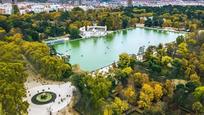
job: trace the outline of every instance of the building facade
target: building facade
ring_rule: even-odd
[[[132,7],[133,5],[133,0],[127,0],[128,6],[128,7]]]
[[[18,2],[16,1],[18,0],[0,0],[1,3],[13,3],[13,4]]]
[[[8,15],[12,14],[12,4],[8,3],[4,3],[6,4],[0,4],[0,14],[10,14]]]

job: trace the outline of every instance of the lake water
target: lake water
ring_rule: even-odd
[[[181,33],[177,33],[158,30],[149,29],[141,28],[134,28],[136,29],[127,30],[116,32],[113,35],[105,37],[96,38],[82,39],[70,41],[68,41],[62,44],[55,44],[54,46],[57,51],[58,52],[64,54],[68,54],[71,56],[70,61],[71,64],[79,64],[82,70],[92,71],[102,67],[110,64],[118,60],[118,55],[124,52],[126,52],[129,54],[137,54],[140,46],[145,46],[145,49],[146,48],[151,45],[157,45],[160,43],[168,43],[176,40],[176,39],[179,35],[183,35]]]

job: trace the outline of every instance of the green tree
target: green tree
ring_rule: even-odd
[[[154,89],[148,84],[143,84],[142,89],[141,89],[138,103],[139,108],[150,108],[151,105],[154,98]]]
[[[160,100],[163,95],[163,87],[159,84],[155,84],[154,87],[154,97],[158,102]]]
[[[15,14],[19,14],[20,13],[17,5],[14,4],[13,7],[13,13]]]
[[[202,104],[198,101],[196,102],[194,102],[192,106],[192,108],[196,113],[196,115],[199,115],[204,112],[204,108]]]
[[[71,38],[74,39],[81,37],[79,36],[80,32],[78,28],[76,26],[72,25],[70,25],[69,28],[69,33]]]
[[[96,113],[96,114],[100,113],[104,111],[104,108],[106,104],[105,99],[111,94],[109,93],[111,89],[112,83],[108,78],[105,78],[105,77],[98,74],[96,76],[92,76],[84,74],[80,75],[75,75],[71,77],[72,81],[79,89],[81,93],[80,106],[79,108],[82,110],[85,110],[82,112],[90,113],[88,112]]]
[[[142,87],[144,83],[148,83],[149,82],[149,78],[147,74],[138,72],[136,73],[132,76],[135,84],[137,86]]]
[[[126,110],[130,107],[129,106],[127,102],[120,99],[121,98],[116,97],[115,98],[111,105],[115,114],[121,114]]]
[[[162,64],[166,65],[172,62],[172,58],[168,56],[163,56],[161,61],[162,63]]]
[[[200,84],[200,77],[196,74],[192,74],[191,76],[190,74],[190,79],[192,82],[196,82]]]
[[[128,17],[123,17],[122,22],[122,28],[124,29],[128,27],[129,21]]]
[[[3,114],[8,115],[12,115],[16,114],[19,115],[27,113],[28,103],[22,99],[22,98],[26,96],[26,92],[24,88],[24,83],[26,80],[26,75],[24,72],[25,68],[24,68],[23,64],[19,63],[10,63],[0,62],[0,85],[1,83],[0,90],[1,94],[0,99],[0,103],[2,104],[2,108]]]
[[[165,92],[168,97],[172,97],[173,96],[174,86],[172,81],[170,80],[166,80],[165,85],[164,83]]]
[[[49,79],[58,80],[64,79],[63,78],[65,73],[66,75],[66,72],[71,72],[71,68],[67,63],[66,65],[62,59],[58,59],[57,57],[46,56],[44,57],[39,61],[41,61],[40,66],[41,64],[40,69],[41,67],[40,72],[45,78]]]
[[[134,87],[130,86],[129,86],[123,90],[123,94],[124,96],[128,101],[129,102],[133,102],[134,101],[136,97],[136,93]]]
[[[180,43],[178,46],[178,50],[176,51],[179,56],[186,56],[188,52],[187,44],[185,43]]]
[[[130,62],[130,57],[127,53],[123,53],[119,55],[119,59],[118,64],[119,68],[125,68],[129,66]]]
[[[193,93],[195,97],[198,101],[201,100],[201,99],[204,95],[204,87],[202,86],[198,87],[197,87],[194,92],[195,93]]]
[[[176,38],[176,42],[178,45],[183,42],[184,42],[184,37],[182,36],[180,36]]]

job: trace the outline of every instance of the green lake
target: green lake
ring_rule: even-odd
[[[116,32],[115,31],[113,35],[104,37],[94,38],[83,39],[68,41],[64,43],[60,44],[55,44],[54,46],[58,53],[67,54],[71,56],[70,59],[70,63],[73,64],[79,64],[82,70],[85,70],[90,71],[98,69],[102,67],[110,64],[118,60],[118,55],[124,52],[126,52],[129,54],[137,54],[139,49],[139,47],[144,46],[146,48],[151,45],[158,45],[159,43],[163,43],[163,44],[175,41],[178,36],[183,35],[182,33],[179,33],[164,31],[152,29],[138,28],[134,28],[136,29],[125,30]]]

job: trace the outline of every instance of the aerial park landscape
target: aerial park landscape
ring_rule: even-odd
[[[12,1],[9,3],[3,3],[6,1],[1,1],[0,8],[0,93],[0,115],[107,115],[133,115],[137,114],[144,115],[200,115],[204,114],[204,88],[203,84],[204,70],[204,7],[201,1],[188,2],[184,1],[179,1],[177,6],[174,2],[144,2],[136,2],[131,0],[127,0],[124,5],[123,1],[117,3],[113,1],[109,2],[94,2],[90,5],[83,3],[85,1],[62,3],[51,1],[42,2]],[[156,3],[155,7],[150,5]]]
[[[100,38],[80,39],[81,40],[68,41],[63,44],[55,44],[54,46],[57,52],[61,54],[66,53],[64,54],[70,55],[70,63],[75,64],[79,64],[82,69],[92,71],[100,68],[104,66],[112,64],[114,62],[118,61],[118,55],[125,52],[129,54],[138,54],[139,48],[143,46],[147,47],[151,45],[159,45],[159,43],[163,43],[163,44],[175,41],[178,36],[183,34],[181,33],[175,33],[166,31],[162,31],[160,30],[156,31],[149,29],[136,28],[134,29],[125,30],[118,32],[112,34],[114,35],[107,36],[107,38],[102,37]],[[130,46],[128,47],[125,46]],[[93,54],[94,51],[94,56]]]

